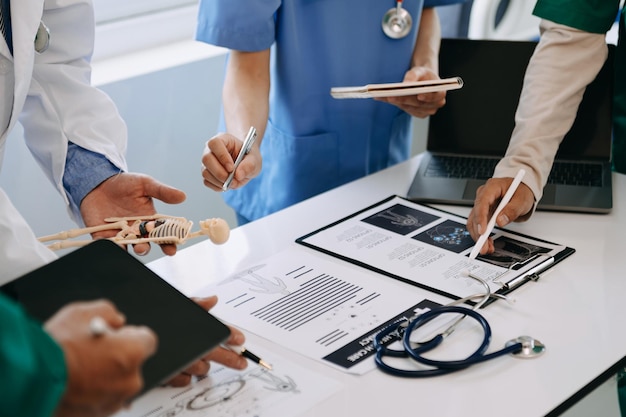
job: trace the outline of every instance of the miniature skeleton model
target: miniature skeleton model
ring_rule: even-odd
[[[183,245],[188,239],[206,235],[214,244],[222,244],[228,240],[230,231],[226,222],[219,218],[208,219],[199,222],[200,230],[195,232],[191,232],[193,222],[181,217],[176,217],[157,214],[149,216],[125,217],[108,218],[104,220],[108,223],[103,225],[70,230],[38,238],[40,242],[58,241],[47,246],[52,250],[56,250],[84,246],[93,240],[67,240],[79,236],[107,230],[120,230],[117,234],[109,239],[120,245],[146,243]]]

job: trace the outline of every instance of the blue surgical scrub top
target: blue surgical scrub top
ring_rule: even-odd
[[[271,83],[269,121],[261,147],[263,166],[261,174],[240,189],[224,193],[225,200],[240,215],[251,221],[315,195],[405,160],[409,157],[411,142],[411,116],[394,106],[370,99],[333,99],[329,92],[334,86],[353,86],[377,83],[400,82],[409,68],[422,8],[458,2],[458,0],[405,0],[402,5],[413,17],[411,33],[403,39],[391,39],[385,35],[381,27],[382,16],[397,3],[392,0],[200,0],[197,40],[239,51],[259,51],[271,48]]]

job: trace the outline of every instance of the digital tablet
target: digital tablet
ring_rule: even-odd
[[[103,239],[95,241],[2,286],[0,290],[23,305],[26,311],[43,322],[56,313],[62,306],[74,301],[86,301],[104,298],[109,300],[125,315],[128,324],[148,326],[158,335],[157,352],[144,363],[143,370],[144,386],[140,394],[165,382],[227,339],[230,333],[229,328],[161,278],[142,263],[110,240]]]

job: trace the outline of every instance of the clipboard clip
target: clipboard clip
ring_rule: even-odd
[[[544,254],[540,254],[536,257],[544,257],[547,259],[544,261],[539,263],[539,264],[532,268],[524,274],[516,277],[502,284],[501,291],[511,291],[526,282],[531,281],[535,282],[538,281],[542,273],[546,271],[555,261],[554,256]]]

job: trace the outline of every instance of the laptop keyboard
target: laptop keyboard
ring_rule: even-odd
[[[437,155],[433,155],[427,167],[425,175],[433,177],[466,178],[484,180],[491,178],[495,167],[499,160],[495,158],[478,158],[455,156]],[[602,165],[595,163],[587,163],[555,162],[548,178],[548,184],[568,185],[591,186],[598,187],[602,186]]]

